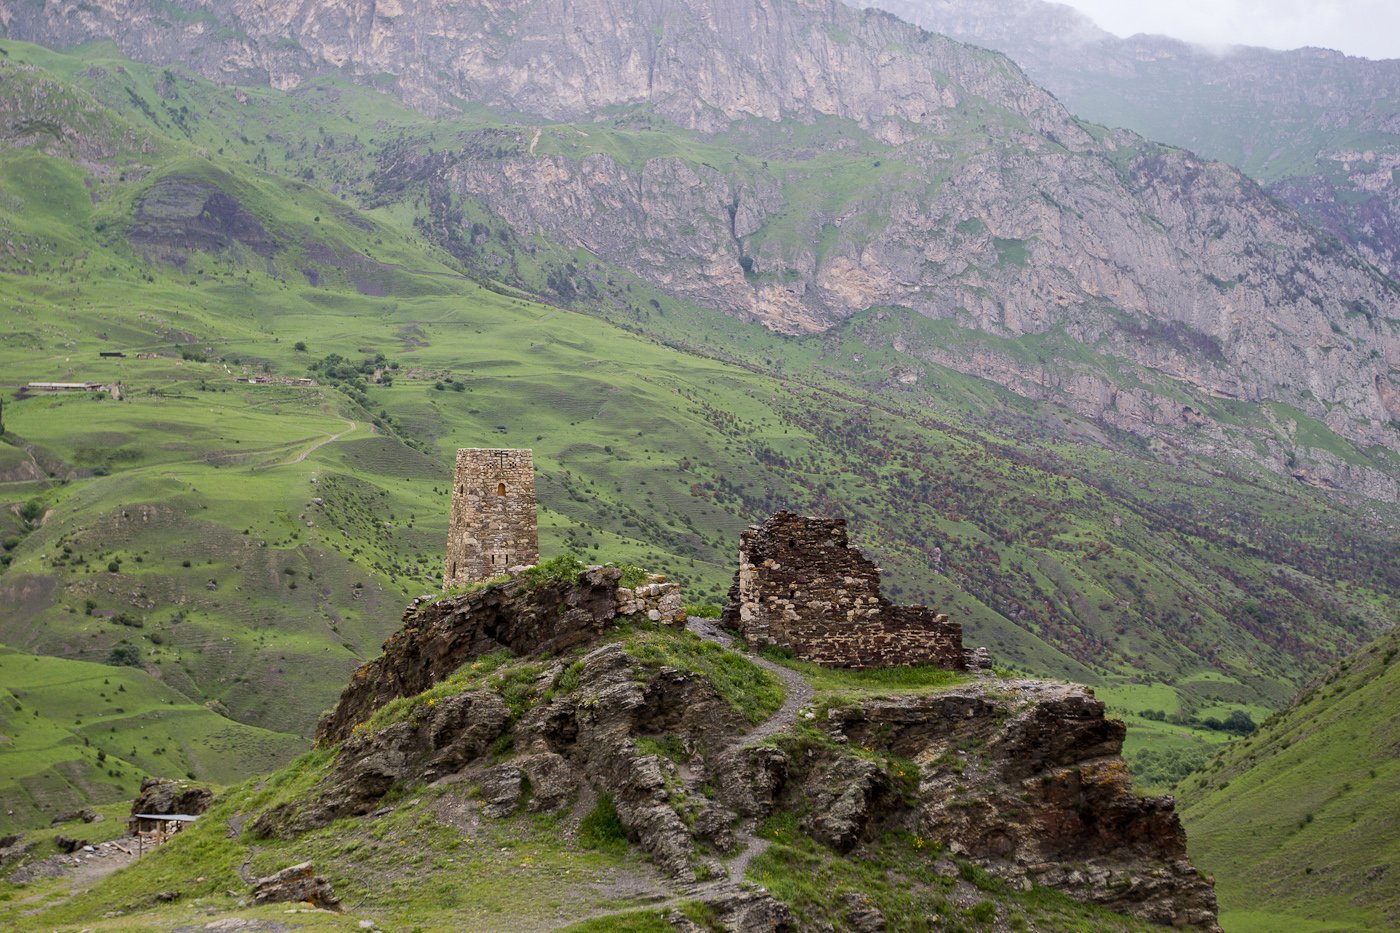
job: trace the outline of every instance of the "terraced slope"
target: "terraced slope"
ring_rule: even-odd
[[[305,746],[299,736],[243,725],[201,705],[137,667],[27,655],[0,647],[0,776],[7,828],[47,822],[55,815],[86,805],[130,800],[146,774],[193,775],[222,784],[275,767]]]

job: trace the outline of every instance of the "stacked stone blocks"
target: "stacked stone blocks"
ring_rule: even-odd
[[[532,451],[527,449],[469,449],[459,449],[456,462],[449,537],[444,568],[444,589],[467,585],[500,576],[514,569],[537,564],[539,555]]]
[[[773,645],[790,651],[800,659],[828,666],[858,669],[926,664],[957,670],[965,669],[961,626],[925,607],[892,605],[880,592],[880,569],[849,542],[845,520],[804,517],[784,510],[763,525],[751,527],[741,535],[739,567],[723,622],[752,645]]]
[[[651,622],[679,627],[685,623],[687,616],[679,584],[668,581],[664,575],[654,574],[648,576],[648,582],[633,588],[619,587],[616,592],[616,611],[618,616],[645,615]]]

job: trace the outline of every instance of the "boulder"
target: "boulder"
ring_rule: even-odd
[[[339,899],[335,896],[329,883],[325,878],[315,874],[313,863],[308,861],[284,869],[272,875],[259,879],[254,883],[253,894],[255,904],[259,905],[284,902],[307,903],[320,908],[339,910]]]
[[[180,814],[197,816],[205,812],[212,802],[214,795],[209,789],[162,778],[145,778],[142,782],[138,796],[133,802],[131,814],[156,814],[169,815]]]

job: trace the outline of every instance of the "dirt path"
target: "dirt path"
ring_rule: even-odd
[[[360,427],[357,422],[348,419],[345,421],[346,429],[336,434],[328,436],[314,443],[292,459],[284,461],[282,465],[298,464],[304,462],[315,451],[328,444],[336,441]]]
[[[70,900],[109,875],[137,861],[139,856],[129,846],[115,842],[106,842],[66,855],[55,855],[23,866],[11,876],[10,881],[24,883],[45,877],[59,877],[67,886],[55,897],[52,892],[44,891],[18,902],[14,906],[22,906],[30,902],[43,902],[31,910],[21,912],[19,916],[29,916]]]
[[[793,727],[801,709],[809,704],[815,692],[797,672],[772,662],[756,654],[744,652],[750,661],[779,679],[784,687],[785,699],[780,708],[770,717],[747,732],[737,736],[713,757],[717,761],[735,749],[754,744]],[[769,841],[755,836],[756,822],[748,821],[735,832],[740,851],[726,862],[728,880],[719,884],[715,892],[723,894],[725,888],[732,888],[742,882],[749,864],[769,847]],[[687,629],[700,637],[732,650],[741,650],[735,646],[735,639],[712,620],[693,618],[687,622]],[[699,793],[700,777],[687,768],[682,773],[688,793]]]
[[[747,732],[736,736],[715,758],[736,748],[757,743],[794,725],[799,711],[813,699],[814,691],[797,672],[735,647],[735,639],[712,620],[692,618],[687,623],[687,629],[698,636],[732,650],[741,651],[752,662],[780,680],[784,687],[785,699],[781,707],[770,717]]]

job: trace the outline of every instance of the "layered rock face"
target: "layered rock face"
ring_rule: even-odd
[[[445,205],[472,200],[509,223],[523,244],[538,236],[629,271],[671,294],[793,334],[821,330],[872,308],[893,307],[912,319],[895,337],[901,350],[1037,397],[1053,398],[1142,434],[1196,427],[1181,393],[1294,405],[1358,444],[1400,447],[1400,326],[1396,287],[1229,168],[1079,123],[1005,58],[926,33],[882,13],[852,10],[832,0],[722,0],[697,6],[673,0],[534,0],[519,4],[307,0],[291,5],[193,0],[178,18],[152,0],[104,0],[8,8],[7,34],[60,45],[107,37],[147,61],[180,61],[220,80],[265,81],[284,87],[330,69],[381,83],[387,71],[402,98],[433,114],[464,100],[510,113],[524,124],[511,144],[434,153],[393,152],[381,169],[429,181]],[[923,317],[998,336],[1047,338],[1048,352],[950,341],[918,324]],[[1385,484],[1338,468],[1328,481],[1362,492]],[[668,134],[699,133],[659,147],[644,131],[654,118]],[[532,124],[585,123],[595,130]]]
[[[1400,123],[1395,114],[1395,89],[1400,86],[1400,60],[1372,61],[1314,47],[1282,52],[1263,48],[1206,49],[1163,36],[1114,37],[1068,6],[1041,0],[879,0],[873,5],[929,29],[1008,54],[1078,114],[1111,125],[1128,127],[1149,136],[1240,167],[1320,228],[1342,240],[1394,278],[1400,275],[1400,185],[1392,172],[1400,156]]]
[[[139,794],[132,804],[131,814],[176,815],[198,816],[209,808],[214,796],[210,790],[169,779],[155,778],[146,778],[142,780]]]
[[[595,640],[618,617],[636,617],[667,626],[680,626],[687,619],[680,587],[660,575],[650,575],[647,582],[635,587],[620,586],[621,571],[615,567],[590,567],[571,582],[534,582],[520,576],[461,596],[438,599],[419,597],[404,610],[404,626],[384,643],[382,655],[357,669],[334,707],[318,726],[317,744],[340,742],[378,709],[395,699],[417,695],[452,674],[473,658],[503,650],[522,655],[565,652]]]
[[[1022,80],[1013,65],[992,56],[966,56],[957,42],[924,35],[913,48],[896,47],[912,30],[884,13],[853,14],[837,0],[715,0],[701,5],[614,0],[451,3],[444,0],[300,0],[293,2],[186,0],[175,8],[148,0],[100,0],[6,9],[0,19],[10,36],[65,47],[99,36],[116,41],[128,55],[143,61],[186,64],[215,80],[293,87],[314,73],[345,73],[379,80],[392,75],[398,95],[425,112],[446,112],[463,100],[558,121],[590,120],[607,108],[646,104],[672,123],[704,131],[720,130],[736,119],[835,115],[900,136],[900,123],[933,124],[966,93],[1009,102],[1033,124],[1057,119],[1058,107],[1047,93]]]
[[[830,733],[858,746],[882,749],[915,762],[921,768],[913,820],[921,833],[944,842],[952,853],[971,857],[998,875],[1014,881],[1027,880],[1166,925],[1213,928],[1217,909],[1213,887],[1188,861],[1185,833],[1170,798],[1137,797],[1121,753],[1125,730],[1123,723],[1105,718],[1103,704],[1085,687],[1028,681],[986,681],[984,686],[937,695],[879,699],[831,712],[825,726]]]
[[[463,596],[434,602],[419,598],[404,613],[404,627],[385,642],[382,655],[357,669],[334,708],[318,726],[317,744],[335,743],[348,737],[353,728],[391,700],[418,694],[454,672],[471,659],[503,648],[519,654],[565,651],[595,639],[617,614],[619,569],[599,568],[585,572],[574,584],[549,583],[528,587],[515,580]]]

